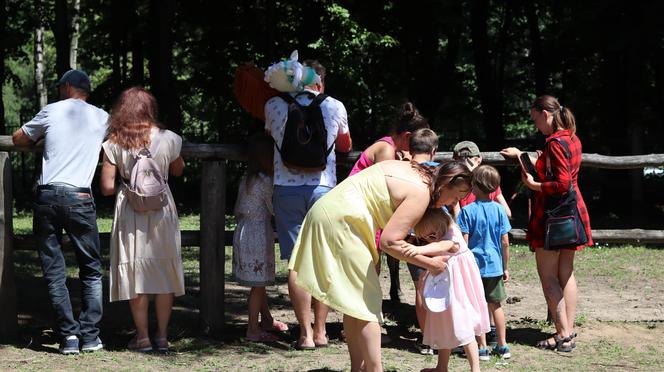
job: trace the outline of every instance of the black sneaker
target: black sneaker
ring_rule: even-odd
[[[59,350],[61,354],[67,355],[72,354],[79,354],[79,341],[76,335],[72,335],[64,338],[60,344]]]
[[[92,352],[97,351],[103,349],[104,346],[102,342],[98,336],[95,340],[84,342],[81,348],[82,353],[83,352]]]

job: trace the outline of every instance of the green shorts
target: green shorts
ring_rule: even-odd
[[[482,278],[484,288],[485,296],[487,303],[499,303],[503,301],[507,298],[502,275],[497,277],[492,277]]]

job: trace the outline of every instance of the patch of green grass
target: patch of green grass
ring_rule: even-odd
[[[577,315],[575,319],[575,325],[581,327],[579,326],[583,326],[588,320],[588,319],[587,315],[583,314],[577,314]]]

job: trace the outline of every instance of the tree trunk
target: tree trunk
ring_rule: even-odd
[[[70,23],[68,20],[67,0],[55,0],[55,17],[54,32],[56,48],[56,70],[59,77],[71,68],[70,63],[70,50],[71,46],[70,41]]]
[[[144,71],[144,55],[143,50],[144,46],[141,28],[142,23],[139,15],[138,0],[130,0],[129,12],[130,24],[130,45],[132,57],[132,61],[131,80],[133,84],[143,85],[145,80]]]
[[[80,0],[72,0],[72,6],[71,29],[70,54],[70,63],[71,68],[76,69],[77,67],[77,59],[78,43],[80,22],[80,18],[79,14],[80,10]]]
[[[474,0],[471,9],[471,33],[476,77],[484,124],[488,148],[500,148],[504,141],[503,116],[500,100],[496,91],[496,83],[492,73],[492,60],[490,52],[487,21],[489,16],[489,0]]]
[[[182,117],[180,103],[176,85],[172,72],[173,29],[175,25],[176,0],[151,0],[149,13],[151,22],[150,33],[150,53],[148,65],[150,73],[150,85],[160,107],[163,121],[168,128],[177,133],[181,133],[182,123]]]
[[[5,76],[5,64],[4,64],[6,52],[5,38],[0,37],[0,61],[4,61],[0,65],[0,87],[4,86]],[[6,33],[7,19],[6,0],[0,0],[0,34],[5,35]],[[8,134],[4,118],[5,111],[3,99],[0,99],[0,134]]]
[[[35,77],[36,97],[39,109],[42,109],[47,103],[47,92],[44,81],[44,54],[43,50],[44,46],[43,36],[44,32],[43,19],[43,0],[35,0],[35,6],[37,18],[34,43],[35,43],[34,51],[35,73]]]
[[[536,1],[525,1],[525,11],[527,19],[530,41],[531,45],[530,52],[535,78],[535,95],[539,96],[547,93],[548,85],[548,74],[546,66],[546,59],[544,58],[538,17],[536,5]]]

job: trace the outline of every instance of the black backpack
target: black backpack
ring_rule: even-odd
[[[327,133],[320,105],[328,96],[320,93],[314,97],[314,93],[302,92],[294,97],[287,93],[279,96],[288,103],[288,115],[281,147],[275,144],[285,166],[292,169],[309,172],[325,170],[327,163],[327,157],[334,147],[334,142],[328,149],[327,144]],[[303,93],[312,96],[312,102],[307,106],[300,105],[295,98]]]

